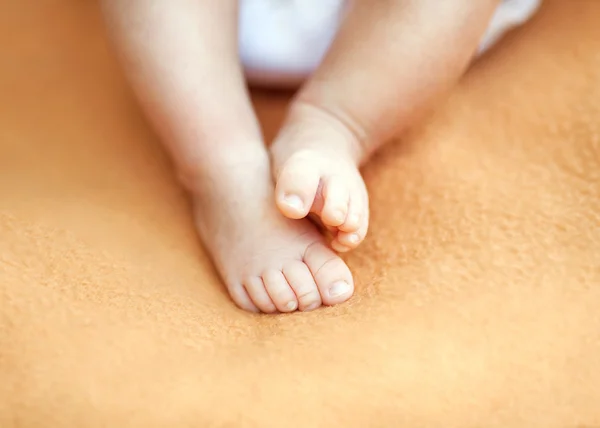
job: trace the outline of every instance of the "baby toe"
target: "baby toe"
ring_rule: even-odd
[[[266,313],[274,313],[278,310],[268,293],[263,282],[262,278],[258,277],[251,277],[244,281],[244,286],[249,296],[254,304],[261,312]]]
[[[282,272],[277,270],[268,270],[263,274],[262,278],[265,285],[265,288],[276,308],[281,312],[292,312],[298,309],[298,303],[295,294],[291,288],[286,278]]]
[[[321,212],[321,221],[327,226],[337,227],[345,223],[347,215],[350,195],[347,183],[341,176],[332,176],[325,182],[323,189],[323,197],[324,199],[323,208]]]
[[[339,232],[336,238],[335,245],[340,248],[345,249],[348,251],[354,249],[361,243],[364,238],[357,233]],[[340,251],[343,252],[343,250]]]
[[[330,246],[331,244],[332,249],[339,253],[344,253],[352,250],[354,248],[344,245],[338,241],[336,236],[336,238],[331,242]]]
[[[288,159],[283,166],[277,178],[275,191],[276,199],[276,203],[279,209],[287,218],[298,219],[306,217],[312,206],[318,190],[321,176],[319,171],[308,155],[299,152]]]
[[[354,249],[363,242],[367,234],[369,224],[368,215],[362,217],[359,226],[357,230],[350,232],[345,232],[340,230],[337,235],[334,242],[342,248]],[[332,243],[332,248],[334,245]]]
[[[347,216],[343,224],[339,226],[339,231],[350,233],[356,232],[364,225],[365,221],[368,223],[368,203],[364,201],[368,198],[354,194],[350,199]]]
[[[245,288],[242,284],[235,284],[228,287],[229,294],[236,305],[240,308],[247,311],[256,313],[260,312],[260,311],[253,302]]]
[[[347,300],[352,296],[354,289],[353,279],[349,269],[342,259],[320,242],[309,247],[305,253],[304,260],[312,274],[321,296],[322,302],[327,305],[333,305],[341,303]]]
[[[291,286],[297,298],[299,305],[299,309],[302,311],[310,311],[320,307],[322,303],[319,291],[312,275],[308,267],[304,262],[298,261],[294,261],[285,266],[283,270],[284,275]]]

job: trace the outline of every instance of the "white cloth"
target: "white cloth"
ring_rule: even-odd
[[[313,71],[320,63],[336,33],[346,4],[346,0],[240,0],[239,37],[239,54],[248,80],[254,83],[281,86],[297,84]],[[480,52],[485,51],[510,29],[527,21],[537,10],[542,0],[503,0],[492,19],[480,46]]]

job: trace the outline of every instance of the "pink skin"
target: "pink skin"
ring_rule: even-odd
[[[312,223],[302,217],[313,211],[335,235],[331,248],[342,252],[356,247],[365,237],[368,226],[368,194],[358,168],[379,145],[407,125],[462,74],[497,2],[464,0],[406,0],[356,1],[322,66],[299,92],[269,156],[253,112],[237,55],[237,2],[233,0],[129,0],[101,0],[108,27],[128,77],[143,108],[171,154],[181,180],[191,194],[198,233],[214,261],[234,302],[244,310],[268,313],[312,310],[322,305],[335,305],[350,299],[355,286],[347,265],[331,250]]]

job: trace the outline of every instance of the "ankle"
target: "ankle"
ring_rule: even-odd
[[[207,153],[198,160],[188,159],[177,163],[176,167],[179,180],[188,191],[196,193],[206,188],[208,182],[217,187],[238,187],[245,184],[244,182],[264,174],[269,175],[270,161],[267,151],[262,143],[235,144],[220,144],[216,143],[212,151]]]
[[[322,108],[303,101],[297,100],[290,111],[283,130],[272,146],[272,154],[277,158],[281,154],[289,155],[290,152],[296,152],[300,150],[312,150],[328,152],[337,157],[347,157],[357,165],[361,164],[370,153],[367,142],[366,136],[361,127],[342,115]]]

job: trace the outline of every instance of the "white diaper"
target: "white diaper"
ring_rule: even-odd
[[[336,33],[347,0],[240,0],[239,47],[240,55],[248,80],[254,83],[279,86],[298,83],[313,71],[320,63]],[[536,12],[542,0],[503,0],[492,19],[480,46],[481,53],[494,44],[508,30],[525,22]]]

